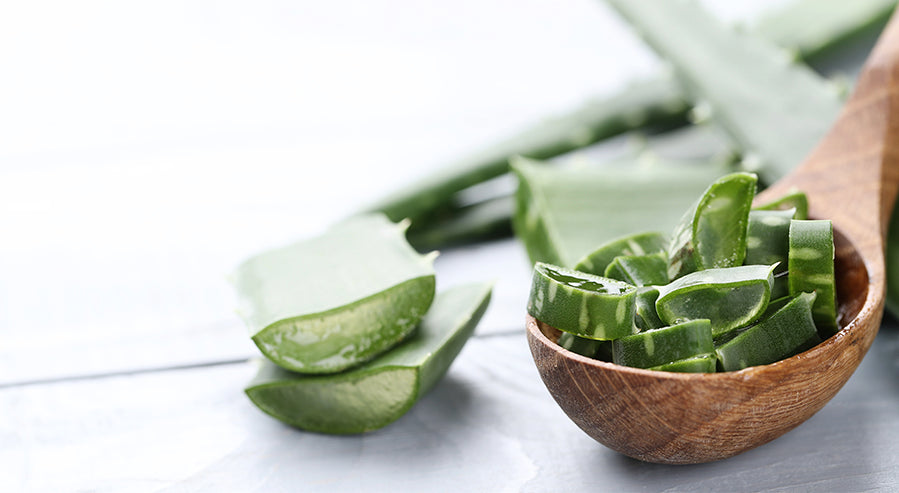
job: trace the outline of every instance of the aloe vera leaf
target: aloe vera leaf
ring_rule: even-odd
[[[658,329],[642,332],[617,339],[612,342],[614,363],[620,365],[641,368],[649,368],[680,360],[714,352],[710,320],[697,319]]]
[[[480,241],[511,236],[512,232],[511,218],[515,207],[513,196],[500,196],[469,205],[452,212],[448,217],[439,220],[427,222],[425,227],[416,227],[417,223],[413,223],[408,232],[409,241],[418,251],[428,251],[433,249],[466,244]]]
[[[261,410],[290,425],[313,431],[339,434],[360,433],[380,428],[398,419],[441,379],[472,333],[488,305],[491,292],[491,284],[472,284],[452,288],[438,293],[430,310],[412,336],[390,351],[363,365],[342,373],[325,375],[305,375],[286,371],[266,360],[246,389],[246,394]]]
[[[617,256],[629,256],[642,255],[665,251],[668,241],[664,234],[657,232],[646,232],[629,235],[612,240],[601,245],[595,250],[578,261],[574,266],[575,270],[603,276],[607,268]]]
[[[669,280],[667,274],[667,257],[663,251],[652,254],[643,255],[621,256],[615,257],[605,270],[604,277],[620,280],[639,287],[643,286],[668,284]]]
[[[668,229],[680,218],[681,212],[691,205],[710,182],[724,173],[724,168],[717,166],[683,166],[661,164],[657,166],[624,168],[583,168],[579,169],[546,167],[525,158],[514,159],[513,168],[519,180],[513,226],[516,234],[523,243],[532,262],[540,261],[568,267],[573,266],[599,246],[613,239],[639,231],[654,231]]]
[[[753,210],[786,210],[793,209],[795,210],[793,218],[803,220],[808,218],[808,199],[804,192],[794,188],[785,195],[770,202],[760,205],[754,206]]]
[[[805,66],[795,62],[781,49],[757,37],[725,27],[694,1],[647,0],[638,2],[623,0],[605,0],[630,23],[659,55],[670,61],[692,100],[699,101],[709,109],[713,119],[727,131],[744,152],[744,166],[759,173],[763,182],[772,183],[792,170],[825,134],[841,108],[842,102],[836,90]]]
[[[815,293],[801,293],[777,311],[741,333],[716,349],[718,364],[723,371],[735,371],[751,366],[769,364],[791,356],[810,348],[820,342],[811,311],[815,298]]]
[[[792,220],[789,232],[789,289],[791,295],[797,295],[803,292],[815,292],[816,296],[812,310],[814,321],[822,337],[828,337],[838,331],[836,319],[836,296],[834,266],[834,250],[832,221],[827,220]]]
[[[735,267],[703,270],[688,274],[664,286],[657,287],[660,293],[656,306],[660,319],[667,324],[673,324],[686,320],[707,319],[711,321],[713,337],[717,337],[729,331],[746,325],[758,319],[762,315],[768,304],[773,283],[773,271],[776,266],[748,265]]]
[[[685,373],[712,373],[716,372],[717,362],[716,354],[712,353],[692,357],[653,367],[648,368],[652,370]]]
[[[655,286],[644,286],[638,288],[635,300],[635,326],[641,331],[656,329],[666,326],[659,317],[656,308],[656,302],[660,294],[658,290]]]
[[[456,193],[468,187],[508,172],[508,157],[519,155],[540,159],[548,159],[630,130],[652,125],[669,126],[686,123],[689,106],[684,101],[684,95],[677,82],[667,75],[658,76],[633,83],[619,92],[588,102],[581,108],[548,120],[506,140],[443,167],[436,173],[393,193],[381,201],[369,207],[368,211],[382,211],[395,221],[406,217],[418,219],[447,201]],[[825,6],[818,0],[801,0],[785,8],[776,10],[756,23],[756,31],[770,37],[770,41],[803,57],[818,58],[825,56],[831,48],[855,37],[870,27],[874,28],[889,16],[891,3],[883,0],[825,0]]]
[[[757,179],[755,175],[748,173],[733,173],[720,178],[712,183],[686,212],[672,234],[668,250],[668,275],[672,280],[689,273],[704,269],[732,267],[742,264],[746,251],[746,235],[749,211],[756,191]]]
[[[239,310],[248,325],[253,340],[267,358],[286,369],[307,373],[324,373],[340,371],[368,360],[398,343],[409,335],[431,304],[435,292],[434,255],[419,255],[406,242],[404,232],[407,224],[392,224],[381,214],[355,217],[333,227],[321,236],[262,253],[244,262],[235,272],[234,281],[241,305]]]
[[[562,331],[590,339],[605,340],[615,339],[635,332],[634,319],[636,288],[629,284],[544,263],[537,263],[534,268],[532,284],[527,307],[528,313],[535,318]]]
[[[749,212],[749,222],[747,230],[747,246],[745,264],[765,265],[778,264],[774,272],[775,280],[771,295],[772,299],[780,298],[789,294],[788,271],[789,235],[790,223],[794,216],[796,209],[786,210],[754,210]]]
[[[844,0],[799,0],[762,15],[753,26],[753,31],[760,36],[796,53],[803,58],[812,60],[826,57],[848,39],[852,39],[871,31],[879,31],[895,8],[896,0],[855,0],[848,2]]]
[[[562,332],[558,339],[558,345],[572,352],[588,357],[593,358],[597,353],[600,347],[605,341],[602,341],[580,337],[567,332]]]

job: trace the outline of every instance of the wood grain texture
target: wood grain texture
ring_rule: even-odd
[[[730,457],[770,441],[791,430],[820,410],[841,388],[856,369],[876,336],[884,310],[884,237],[899,185],[899,27],[899,16],[894,16],[870,55],[855,91],[829,133],[799,168],[759,196],[758,201],[765,202],[797,186],[809,195],[811,217],[832,219],[835,227],[835,263],[838,291],[840,332],[806,352],[773,364],[749,368],[736,372],[709,374],[679,374],[633,369],[590,359],[564,350],[555,343],[559,331],[528,316],[527,325],[528,339],[535,362],[548,389],[567,415],[594,439],[619,452],[644,461],[675,464],[701,463]]]

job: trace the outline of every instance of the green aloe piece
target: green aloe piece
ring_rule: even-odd
[[[512,232],[512,225],[511,220],[515,205],[513,197],[509,195],[492,198],[454,210],[445,218],[428,222],[413,223],[408,232],[409,241],[418,251],[426,251],[438,248],[443,248],[510,236]],[[421,227],[417,227],[418,224],[425,224]]]
[[[544,263],[537,263],[534,268],[533,280],[527,308],[531,316],[562,331],[590,339],[605,340],[615,339],[635,332],[634,319],[636,288],[629,284]]]
[[[654,232],[645,232],[617,238],[603,244],[594,251],[578,261],[573,268],[577,270],[603,276],[608,266],[617,256],[631,256],[644,255],[664,251],[668,242],[667,238],[662,233]]]
[[[686,373],[714,373],[716,370],[716,363],[717,359],[715,354],[706,354],[684,359],[661,365],[649,368],[652,370],[673,372]]]
[[[635,303],[635,325],[639,331],[651,330],[661,328],[666,325],[659,317],[656,307],[656,303],[660,294],[656,286],[644,286],[638,288]]]
[[[746,235],[749,211],[755,194],[757,182],[756,176],[750,173],[733,173],[720,178],[711,184],[694,204],[687,211],[674,231],[668,250],[668,275],[672,280],[689,273],[705,269],[731,267],[741,265],[746,253]]]
[[[834,266],[834,250],[832,221],[827,220],[792,220],[789,232],[789,289],[791,295],[797,295],[803,292],[815,292],[816,296],[812,310],[814,320],[822,337],[828,337],[839,331],[836,319],[836,296]]]
[[[667,256],[663,251],[652,254],[642,255],[626,255],[615,257],[605,270],[604,277],[620,280],[636,286],[658,285],[667,284],[669,280],[667,273]]]
[[[588,102],[571,112],[547,120],[505,140],[445,166],[436,173],[406,187],[370,207],[370,211],[382,211],[395,221],[408,217],[417,220],[449,201],[458,191],[508,172],[508,157],[519,155],[540,159],[547,159],[631,130],[648,126],[668,126],[686,123],[689,108],[678,83],[665,73],[643,81],[637,81],[617,92]],[[756,23],[755,31],[800,57],[819,59],[827,56],[834,47],[880,26],[890,14],[896,0],[799,0],[771,12]]]
[[[605,0],[623,16],[658,54],[670,62],[694,101],[702,101],[701,105],[731,136],[742,149],[747,168],[758,172],[764,183],[772,183],[789,172],[802,161],[829,128],[842,106],[841,98],[836,90],[805,66],[797,63],[781,49],[757,37],[727,28],[694,1],[645,0],[637,2],[625,0]]]
[[[306,373],[326,373],[340,371],[369,360],[398,343],[409,335],[431,304],[435,292],[434,255],[419,255],[406,242],[404,232],[407,224],[392,224],[382,214],[355,217],[335,226],[321,236],[262,253],[244,262],[236,271],[234,280],[241,304],[240,312],[249,327],[253,340],[267,358],[286,369]]]
[[[638,333],[617,339],[612,342],[614,363],[620,365],[641,368],[650,368],[703,354],[714,352],[710,320],[693,320],[662,328]]]
[[[691,205],[710,182],[722,174],[723,168],[716,166],[699,166],[668,164],[646,167],[616,168],[558,168],[546,167],[527,159],[514,159],[513,168],[519,180],[513,224],[516,234],[522,241],[532,262],[544,262],[570,267],[608,241],[643,230],[655,231],[669,228],[679,219],[681,212]]]
[[[668,324],[674,324],[685,320],[710,319],[713,337],[717,337],[731,330],[747,325],[760,317],[767,307],[773,283],[773,271],[776,266],[748,265],[728,268],[712,269],[695,272],[680,278],[667,285],[658,287],[660,295],[656,303],[656,307],[661,320]]]
[[[395,348],[362,366],[341,373],[328,375],[305,375],[286,371],[266,360],[256,377],[247,386],[246,393],[255,405],[268,414],[288,424],[311,431],[339,434],[360,433],[380,428],[398,419],[441,379],[472,333],[487,307],[491,291],[490,284],[476,284],[457,287],[438,293],[432,307],[412,336]]]
[[[815,293],[801,293],[771,315],[764,318],[757,324],[748,328],[732,339],[716,348],[718,364],[723,371],[735,371],[751,366],[770,364],[808,349],[820,342],[811,313],[811,308],[815,300]]]
[[[754,210],[749,213],[749,223],[747,231],[747,246],[745,264],[765,265],[778,264],[774,272],[775,280],[771,295],[772,299],[789,295],[788,274],[788,256],[790,244],[789,237],[790,224],[795,214],[795,208],[786,210]]]
[[[568,350],[587,357],[594,358],[597,354],[600,348],[600,346],[607,343],[606,341],[602,341],[580,337],[567,332],[562,332],[558,340],[558,345]]]
[[[764,204],[755,206],[753,210],[785,210],[794,209],[794,219],[808,219],[808,199],[804,192],[793,189],[784,196]]]

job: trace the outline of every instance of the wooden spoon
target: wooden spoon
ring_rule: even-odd
[[[832,219],[835,229],[835,263],[841,331],[812,349],[779,362],[728,373],[700,374],[669,373],[625,367],[584,357],[561,348],[555,342],[561,332],[528,316],[527,323],[528,342],[542,379],[556,401],[577,425],[599,442],[619,452],[644,461],[675,464],[707,462],[730,457],[773,440],[810,418],[838,392],[860,363],[876,335],[883,315],[885,285],[884,240],[899,185],[899,14],[894,15],[868,59],[855,90],[830,132],[798,169],[758,196],[761,202],[772,199],[795,187],[808,193],[811,217]]]

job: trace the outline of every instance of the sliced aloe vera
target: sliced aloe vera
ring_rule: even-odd
[[[777,266],[749,265],[719,269],[710,269],[689,274],[667,285],[658,287],[660,295],[656,303],[656,307],[661,320],[668,324],[674,324],[685,320],[710,319],[713,336],[717,337],[731,330],[747,325],[760,317],[768,305],[773,282],[773,269]]]
[[[390,351],[359,367],[341,373],[329,375],[305,375],[286,371],[266,360],[255,378],[246,388],[246,394],[261,410],[288,424],[312,431],[340,434],[360,433],[380,428],[398,419],[423,395],[439,381],[474,330],[489,302],[491,287],[487,283],[457,287],[438,294],[431,309],[411,337]]]
[[[543,166],[519,157],[512,164],[520,181],[516,196],[516,211],[513,221],[514,231],[524,244],[532,262],[544,262],[570,267],[608,241],[639,231],[656,231],[669,229],[710,183],[722,174],[723,167],[715,165],[683,165],[664,163],[647,167],[585,168],[576,169]]]
[[[765,265],[778,264],[774,271],[775,280],[771,296],[773,298],[779,298],[789,294],[789,288],[787,275],[789,246],[789,234],[790,224],[796,209],[787,210],[756,210],[750,211],[747,233],[747,246],[745,264]]]
[[[714,352],[710,321],[706,320],[693,320],[670,326],[634,334],[612,341],[614,364],[640,368],[650,368],[703,354],[708,354]]]
[[[755,206],[753,210],[785,210],[794,209],[795,211],[793,218],[803,220],[808,218],[808,200],[805,193],[796,189],[793,189],[783,196],[770,202],[760,205]]]
[[[757,177],[750,173],[733,173],[715,180],[687,211],[674,231],[668,250],[668,275],[672,280],[689,273],[706,269],[732,267],[742,264],[746,251],[746,233],[749,213],[756,190]]]
[[[636,288],[626,283],[543,263],[537,263],[534,268],[533,280],[527,308],[531,316],[564,332],[591,339],[604,340],[615,339],[635,332],[634,319]]]
[[[433,255],[419,255],[406,242],[404,232],[407,225],[390,223],[383,215],[366,215],[351,219],[334,227],[321,236],[261,254],[246,261],[237,269],[234,278],[241,304],[240,311],[249,327],[253,340],[267,358],[286,369],[306,373],[326,373],[340,371],[371,359],[407,337],[428,309],[433,299],[435,287]]]
[[[836,296],[834,266],[834,250],[832,221],[827,220],[793,220],[790,227],[789,238],[790,247],[789,254],[789,289],[792,296],[804,292],[815,292],[816,296],[812,310],[814,320],[822,337],[828,337],[838,331],[836,319]]]
[[[667,284],[669,281],[667,273],[667,257],[663,251],[646,255],[619,256],[614,259],[605,270],[604,277],[620,280],[636,286],[658,285]]]
[[[716,370],[716,356],[713,354],[706,354],[684,359],[661,365],[649,368],[652,370],[685,373],[714,373]]]
[[[568,350],[584,356],[592,358],[596,356],[601,346],[605,341],[590,339],[579,337],[567,332],[562,332],[558,340],[558,345]]]
[[[654,286],[644,286],[638,288],[635,303],[635,324],[638,330],[642,331],[656,329],[663,327],[666,325],[659,317],[656,308],[656,302],[659,296],[659,290]]]
[[[617,256],[631,256],[644,255],[664,251],[668,243],[667,238],[662,233],[654,232],[645,232],[617,238],[603,244],[594,251],[577,262],[574,268],[580,271],[603,276],[608,266]]]
[[[802,293],[768,317],[764,318],[757,324],[747,329],[726,343],[716,348],[718,364],[723,371],[735,371],[751,366],[769,364],[791,356],[814,346],[820,341],[811,312],[811,308],[815,300],[815,293]]]

